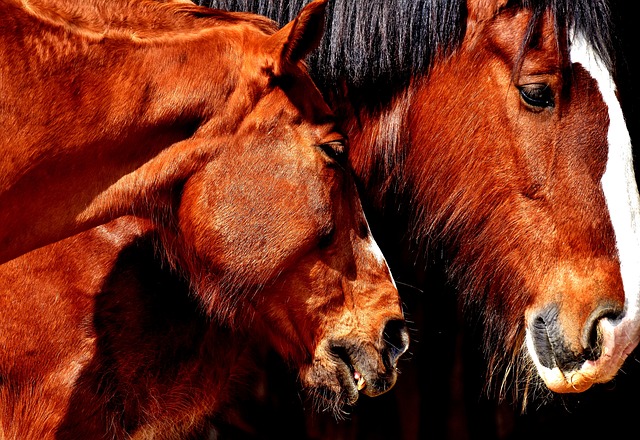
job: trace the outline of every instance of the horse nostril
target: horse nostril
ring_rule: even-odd
[[[387,355],[383,357],[386,367],[389,368],[395,367],[400,356],[408,349],[409,343],[409,334],[404,320],[398,319],[392,319],[387,322],[383,331],[383,351]]]
[[[558,368],[562,371],[569,371],[579,368],[585,360],[596,360],[601,356],[602,344],[599,325],[603,319],[618,319],[622,311],[617,303],[606,302],[599,305],[591,314],[582,328],[579,342],[580,346],[567,340],[562,326],[559,321],[560,309],[556,304],[552,304],[541,310],[530,323],[529,328],[532,343],[540,364],[549,369]]]
[[[557,336],[561,334],[558,330],[558,319],[559,309],[555,304],[551,304],[544,309],[540,311],[538,315],[531,321],[529,328],[535,352],[540,363],[545,367],[551,369],[557,366],[557,360],[559,346],[554,349],[554,343],[558,345]]]
[[[595,360],[599,358],[601,354],[600,328],[599,323],[604,319],[609,319],[613,321],[617,320],[622,315],[623,309],[616,304],[606,303],[598,306],[591,314],[584,326],[582,337],[582,344],[585,351],[585,358],[589,360]]]

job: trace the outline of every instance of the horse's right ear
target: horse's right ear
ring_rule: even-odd
[[[274,65],[270,67],[271,73],[276,77],[286,70],[288,65],[294,65],[305,58],[309,53],[318,47],[324,31],[324,23],[327,0],[315,0],[304,7],[300,12],[294,21],[290,22],[270,37],[267,43],[269,52],[273,55]]]

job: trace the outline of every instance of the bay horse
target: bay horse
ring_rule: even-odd
[[[356,174],[373,231],[398,280],[405,279],[424,290],[424,309],[406,311],[423,316],[421,338],[437,333],[437,292],[433,292],[432,267],[443,267],[445,285],[454,287],[466,321],[479,324],[489,387],[502,397],[511,392],[521,397],[523,404],[548,390],[558,394],[579,393],[614,378],[639,341],[640,207],[632,160],[631,141],[616,92],[615,45],[608,2],[581,0],[552,1],[540,0],[387,0],[383,2],[336,0],[329,4],[327,29],[319,49],[308,58],[311,73],[339,117],[350,140],[349,161]],[[305,1],[260,0],[249,2],[199,0],[201,4],[230,9],[249,9],[285,22]],[[434,363],[431,350],[426,346],[422,368]]]
[[[408,337],[396,287],[385,260],[371,234],[347,162],[346,143],[329,108],[310,78],[302,59],[318,45],[323,28],[325,0],[312,2],[281,30],[265,17],[212,10],[187,3],[138,0],[75,2],[68,0],[2,0],[3,69],[15,68],[16,80],[3,80],[4,102],[5,135],[26,149],[22,156],[11,146],[7,163],[18,167],[13,176],[41,176],[52,204],[63,204],[53,212],[90,202],[79,217],[85,220],[119,216],[116,220],[28,252],[0,265],[0,439],[76,439],[80,438],[151,439],[201,438],[216,435],[212,423],[251,381],[251,351],[265,345],[274,349],[295,372],[319,408],[339,414],[362,395],[376,396],[389,390],[396,381],[398,359],[408,347]],[[88,188],[67,204],[56,193],[63,190],[65,169],[50,169],[51,162],[70,166],[68,183],[84,177]],[[91,149],[95,163],[83,168],[76,158],[87,158]],[[74,210],[59,222],[79,218]],[[30,191],[25,180],[16,188]],[[41,215],[53,214],[44,206]]]

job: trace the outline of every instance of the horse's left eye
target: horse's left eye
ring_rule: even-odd
[[[346,164],[347,160],[347,150],[345,144],[345,142],[341,140],[337,140],[320,144],[319,147],[326,155],[333,159],[337,162],[342,165]]]
[[[324,249],[329,247],[333,242],[335,234],[335,230],[333,226],[330,228],[322,234],[321,235],[318,242],[318,246],[320,249]]]
[[[536,109],[553,108],[555,105],[553,91],[548,84],[529,84],[518,87],[521,98],[525,104]]]

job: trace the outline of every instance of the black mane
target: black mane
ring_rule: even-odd
[[[325,35],[318,50],[314,51],[308,60],[316,82],[322,87],[327,87],[339,80],[346,81],[350,88],[367,88],[406,84],[411,76],[426,71],[437,54],[449,54],[459,43],[463,35],[464,0],[443,1],[437,0],[388,0],[380,1],[358,0],[332,0],[328,2],[325,26]],[[197,0],[200,4],[221,9],[249,11],[265,15],[282,25],[294,19],[299,10],[310,0]]]
[[[345,81],[352,92],[357,89],[379,92],[405,86],[412,76],[424,74],[435,59],[451,54],[459,45],[464,35],[466,18],[466,0],[330,0],[327,8],[326,31],[320,48],[311,55],[308,60],[316,82],[325,90],[340,81]],[[567,25],[586,36],[609,68],[613,65],[610,9],[607,0],[514,0],[508,2],[507,7],[525,7],[535,10],[533,22],[547,7],[554,11],[558,30]],[[282,25],[294,19],[299,11],[309,0],[196,0],[202,5],[235,11],[248,11],[265,15]],[[531,29],[536,28],[532,22]]]

